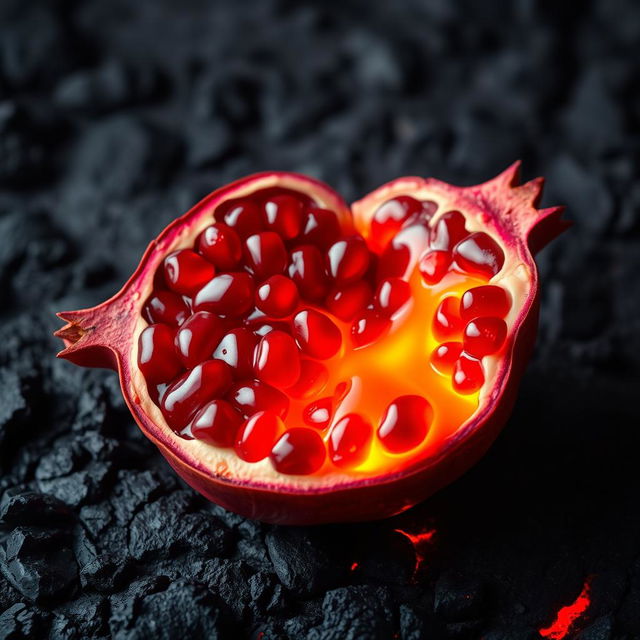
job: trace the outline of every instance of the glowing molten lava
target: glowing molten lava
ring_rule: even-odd
[[[583,589],[574,602],[561,608],[558,612],[555,620],[550,626],[539,630],[540,635],[551,640],[561,640],[567,636],[571,628],[574,624],[586,611],[591,604],[590,591],[590,581],[588,578],[584,584]]]
[[[415,557],[415,563],[412,578],[414,580],[425,559],[425,545],[433,540],[436,532],[435,529],[427,530],[417,534],[412,534],[400,529],[393,530],[409,540],[413,548]]]

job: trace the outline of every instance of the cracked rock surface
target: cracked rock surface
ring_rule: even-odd
[[[434,1],[315,3],[280,0],[158,2],[7,0],[0,4],[0,640],[109,638],[126,639],[221,638],[275,640],[446,639],[531,640],[552,623],[559,608],[574,601],[589,578],[591,603],[570,634],[583,640],[640,639],[640,476],[636,459],[640,444],[640,84],[640,8],[634,0],[583,3]],[[544,205],[566,204],[575,226],[538,257],[543,285],[539,340],[508,426],[488,455],[463,478],[418,507],[385,522],[290,529],[248,521],[207,502],[182,483],[132,422],[112,372],[76,368],[55,358],[55,311],[92,306],[114,294],[132,271],[147,244],[166,224],[215,187],[252,172],[272,169],[304,172],[326,181],[351,201],[398,175],[425,175],[465,185],[485,181],[519,157],[524,160],[524,177],[547,176]],[[414,547],[403,533],[434,533]]]

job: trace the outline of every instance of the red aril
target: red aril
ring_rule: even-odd
[[[450,252],[458,242],[468,235],[465,226],[465,220],[464,216],[460,211],[452,210],[444,213],[438,220],[432,232],[430,244],[431,248],[439,251]]]
[[[481,362],[477,359],[463,352],[455,363],[452,380],[453,387],[459,394],[470,394],[479,390],[482,386],[484,382],[484,374]]]
[[[459,299],[454,296],[446,296],[440,303],[436,309],[433,319],[432,326],[433,333],[436,339],[442,342],[459,337],[462,331],[463,325],[459,313]]]
[[[328,284],[324,268],[324,260],[320,251],[317,247],[310,245],[304,245],[298,247],[291,252],[290,263],[288,269],[288,275],[296,285],[301,297],[313,301],[318,301],[324,298],[328,289]]]
[[[327,296],[325,303],[328,310],[335,316],[341,320],[348,322],[353,319],[356,314],[367,306],[371,299],[373,294],[371,286],[365,279],[351,284],[333,287]]]
[[[292,314],[299,302],[299,297],[297,287],[291,279],[282,275],[273,275],[264,282],[256,291],[255,306],[268,316],[275,318],[283,318]]]
[[[322,392],[328,381],[329,377],[329,373],[327,369],[322,363],[306,358],[302,358],[300,364],[300,375],[296,383],[286,389],[287,393],[291,398],[304,398],[313,397]]]
[[[291,475],[308,475],[317,471],[323,465],[326,455],[326,451],[324,443],[316,431],[304,428],[293,428],[284,433],[272,448],[270,459],[275,469],[281,473]]]
[[[344,285],[355,281],[361,278],[366,272],[369,265],[369,251],[365,242],[361,236],[351,236],[337,241],[328,249],[327,256],[327,266],[329,274],[333,277],[338,284]]]
[[[246,462],[257,462],[267,457],[280,434],[284,431],[284,424],[277,414],[268,410],[264,410],[256,412],[244,423],[237,433],[235,445],[235,450],[238,456]]]
[[[387,408],[381,419],[377,432],[377,436],[384,447],[392,453],[397,454],[408,451],[416,447],[424,441],[431,424],[433,413],[431,406],[424,397],[416,395],[406,395],[395,399]]]
[[[143,315],[149,324],[160,323],[176,326],[180,325],[185,321],[189,314],[189,307],[180,296],[171,292],[161,290],[154,293],[147,301],[143,310]]]
[[[469,322],[466,326],[464,332],[463,344],[465,352],[478,358],[488,355],[496,353],[502,346],[506,338],[507,328],[503,319],[492,317],[480,317]]]
[[[303,421],[308,425],[319,429],[323,429],[327,427],[331,420],[333,412],[333,398],[327,397],[315,401],[305,407],[303,413]]]
[[[409,283],[399,278],[386,278],[380,282],[376,291],[374,299],[374,307],[383,315],[390,317],[405,306],[411,300],[411,288]]]
[[[302,309],[293,319],[294,334],[297,342],[303,352],[314,358],[321,359],[328,359],[334,356],[340,349],[342,342],[342,336],[339,329],[327,315],[312,309]]]
[[[458,342],[446,342],[435,348],[430,357],[430,361],[435,370],[442,374],[451,374],[458,359],[462,351],[462,344]]]
[[[454,249],[453,254],[453,258],[457,266],[466,272],[479,275],[487,278],[491,278],[499,272],[503,265],[504,261],[504,253],[495,241],[488,235],[481,232],[477,232],[472,234],[457,244]]]
[[[215,266],[190,249],[184,249],[172,253],[164,259],[164,279],[169,288],[181,295],[192,297],[208,282],[215,276]]]
[[[225,316],[237,316],[245,313],[252,307],[255,287],[253,279],[250,274],[239,272],[233,272],[217,275],[197,293],[194,299],[194,309],[198,311],[202,310],[216,313]]]
[[[324,250],[334,243],[341,235],[341,230],[339,221],[335,213],[329,210],[315,207],[310,207],[304,215],[299,240],[302,244],[308,244]]]
[[[215,349],[225,333],[225,323],[218,315],[204,311],[193,313],[178,330],[175,337],[175,348],[184,366],[188,369],[212,357]]]
[[[466,322],[478,317],[489,316],[504,318],[510,309],[511,303],[508,295],[504,288],[492,285],[484,285],[468,289],[463,295],[460,302],[460,315],[462,320]]]
[[[239,379],[249,378],[253,376],[253,360],[254,350],[259,338],[251,330],[244,328],[238,328],[230,331],[224,335],[213,353],[214,358],[222,360],[229,365],[232,371],[234,378]]]
[[[279,388],[289,387],[299,380],[301,368],[299,352],[295,342],[289,334],[282,331],[275,330],[270,332],[261,338],[255,350],[254,357],[254,369],[256,377],[266,383]]]
[[[351,339],[355,348],[363,348],[376,342],[390,330],[391,326],[391,321],[377,311],[368,309],[361,313],[354,321],[351,327]]]
[[[235,270],[240,266],[243,254],[242,249],[242,243],[239,236],[235,231],[226,225],[221,223],[216,223],[206,228],[199,236],[197,242],[198,251],[203,257],[214,265],[220,271],[231,271]]]
[[[285,240],[289,240],[294,238],[299,235],[302,223],[302,214],[303,204],[301,200],[289,194],[281,194],[268,198],[264,204],[265,216],[267,224],[267,228],[274,231]]]
[[[448,272],[451,261],[451,255],[448,251],[434,250],[429,250],[420,258],[419,267],[420,272],[425,283],[429,285],[433,285],[439,283]]]
[[[276,232],[268,231],[252,235],[247,238],[245,244],[246,265],[260,282],[272,275],[282,273],[287,266],[288,259],[288,255],[282,239]]]
[[[167,389],[162,399],[161,410],[168,424],[175,430],[184,428],[196,412],[205,402],[224,395],[231,383],[231,372],[229,366],[219,360],[208,360],[198,365],[175,380]]]
[[[230,447],[234,445],[237,432],[243,421],[242,416],[226,401],[222,399],[214,399],[202,407],[195,415],[190,426],[190,433],[193,438],[204,441],[219,447]]]
[[[388,243],[402,228],[409,221],[418,221],[421,217],[426,224],[437,208],[436,204],[432,202],[424,203],[410,196],[404,196],[400,195],[385,202],[376,209],[371,219],[371,238],[374,248],[384,249]]]
[[[281,418],[285,418],[289,408],[289,399],[284,393],[273,387],[265,383],[255,380],[249,380],[247,381],[235,383],[231,388],[227,394],[227,398],[234,408],[235,408],[246,417],[248,417],[259,411],[271,411]]]
[[[373,429],[372,425],[355,412],[344,416],[332,427],[329,437],[329,456],[334,465],[341,467],[353,467],[357,466],[366,460],[373,435]]]
[[[174,378],[180,373],[181,365],[174,348],[174,338],[175,332],[171,327],[161,324],[150,324],[140,334],[138,342],[138,366],[147,382],[151,384],[156,384],[168,382]]]
[[[349,207],[326,185],[293,173],[258,174],[219,189],[159,234],[123,291],[96,308],[60,314],[69,323],[57,333],[67,346],[60,355],[78,364],[117,368],[123,392],[137,422],[181,476],[207,497],[246,516],[282,523],[308,523],[377,518],[400,512],[454,479],[481,456],[506,420],[534,337],[539,277],[531,254],[563,228],[558,209],[537,210],[541,181],[517,186],[515,167],[485,184],[461,189],[433,179],[400,178]]]
[[[260,205],[254,201],[249,199],[242,199],[235,201],[226,203],[221,207],[221,211],[216,211],[215,216],[217,220],[222,220],[227,226],[231,228],[243,239],[265,228],[265,222],[264,214]]]

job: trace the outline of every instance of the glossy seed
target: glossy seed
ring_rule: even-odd
[[[448,251],[429,250],[420,258],[419,265],[419,269],[423,280],[426,284],[433,285],[439,283],[448,272],[451,261],[451,255]]]
[[[480,317],[469,322],[466,326],[464,332],[463,344],[465,352],[471,355],[479,358],[496,353],[502,346],[506,338],[507,328],[505,322],[501,318],[489,317]]]
[[[432,328],[435,338],[440,342],[448,341],[455,338],[459,338],[463,328],[463,325],[459,315],[459,301],[457,297],[451,295],[445,297],[439,304],[433,317]]]
[[[311,301],[318,301],[324,298],[328,289],[328,283],[326,274],[324,268],[324,260],[320,251],[317,247],[310,245],[304,245],[295,249],[291,252],[290,263],[288,269],[288,275],[296,285],[301,297]]]
[[[143,316],[150,324],[159,323],[176,326],[181,325],[187,318],[190,312],[188,306],[180,296],[172,292],[160,290],[154,292],[146,302],[143,311]]]
[[[486,233],[478,232],[472,234],[457,244],[454,249],[453,254],[453,258],[457,266],[468,273],[479,275],[487,278],[491,278],[499,272],[504,263],[504,252],[496,242]]]
[[[249,236],[245,242],[245,259],[246,265],[256,277],[258,281],[262,281],[272,275],[282,273],[287,266],[288,260],[288,255],[281,237],[276,233],[272,231],[267,231]]]
[[[324,390],[329,378],[329,373],[326,367],[322,363],[306,358],[301,358],[300,369],[300,375],[296,383],[289,387],[286,391],[288,395],[294,398],[306,398],[315,397]]]
[[[452,379],[452,385],[455,391],[461,394],[470,394],[479,390],[484,383],[484,375],[481,362],[477,359],[463,352],[455,364]]]
[[[334,286],[329,292],[326,298],[325,304],[328,310],[335,316],[343,321],[348,322],[352,320],[358,312],[365,308],[369,303],[373,295],[372,289],[369,283],[365,279],[351,284],[340,286]]]
[[[202,407],[195,415],[190,426],[190,433],[193,438],[204,441],[219,447],[230,447],[234,444],[237,432],[243,421],[242,417],[227,401],[220,399],[214,399]]]
[[[338,284],[345,284],[354,282],[363,277],[366,272],[369,265],[369,251],[363,238],[359,236],[351,236],[337,241],[328,249],[327,256],[327,266],[329,274],[333,277]]]
[[[204,230],[199,236],[196,244],[199,252],[202,256],[214,265],[220,271],[232,271],[238,268],[242,259],[242,243],[238,234],[230,227],[222,223],[215,223]]]
[[[432,420],[433,412],[430,404],[424,397],[416,395],[406,395],[397,398],[389,404],[382,417],[377,433],[379,439],[385,449],[392,453],[403,453],[415,448],[425,440]]]
[[[139,336],[137,360],[140,370],[149,385],[155,385],[168,382],[177,376],[182,368],[181,363],[175,351],[174,344],[174,331],[171,327],[161,324],[152,324],[144,329]]]
[[[178,294],[192,297],[208,282],[215,276],[215,266],[190,249],[183,249],[170,254],[163,260],[164,278],[167,286]]]
[[[253,358],[254,350],[259,338],[249,329],[240,327],[227,332],[220,341],[213,354],[214,358],[222,360],[231,367],[232,372],[235,379],[243,379],[253,377]]]
[[[304,215],[299,239],[301,243],[312,245],[324,250],[334,243],[340,237],[340,225],[336,214],[332,211],[325,209],[315,207],[311,207]]]
[[[231,372],[229,368],[224,362],[217,360],[208,360],[198,365],[175,380],[167,389],[162,399],[161,410],[169,426],[176,430],[184,428],[202,405],[209,401],[222,396],[227,390],[231,383]]]
[[[386,278],[380,282],[376,291],[374,299],[374,307],[382,314],[388,317],[392,316],[406,305],[411,299],[411,287],[409,283],[399,278]]]
[[[460,302],[460,315],[463,321],[468,321],[478,317],[491,316],[503,318],[507,315],[511,305],[508,293],[504,288],[492,285],[484,285],[469,289],[463,295]]]
[[[312,309],[304,309],[295,315],[293,320],[294,334],[300,349],[309,356],[319,359],[328,359],[335,355],[340,349],[342,341],[342,336],[339,329],[327,315]]]
[[[297,287],[291,279],[282,275],[273,275],[256,289],[255,303],[256,307],[268,316],[275,318],[282,318],[292,314],[299,302],[299,297]]]
[[[344,416],[331,428],[328,443],[329,457],[334,464],[342,468],[356,467],[367,459],[373,435],[373,428],[371,424],[358,414],[352,413]]]
[[[266,383],[279,388],[291,387],[299,378],[301,369],[299,353],[294,339],[287,333],[275,329],[262,337],[256,347],[254,354],[254,369],[256,377]]]
[[[355,348],[361,348],[374,343],[386,335],[390,329],[392,324],[390,320],[375,310],[364,310],[354,321],[351,327],[350,335]]]
[[[184,366],[189,369],[206,360],[211,358],[215,349],[225,333],[225,325],[218,315],[204,311],[200,311],[189,317],[178,330],[175,337],[175,348]]]
[[[465,228],[465,219],[462,213],[456,210],[446,212],[439,218],[432,231],[430,245],[432,249],[441,251],[450,252],[457,243],[465,237],[468,233]]]
[[[253,279],[249,274],[241,272],[233,272],[218,275],[203,287],[196,295],[194,301],[194,307],[196,311],[204,310],[231,317],[241,315],[247,312],[253,305],[255,287]]]
[[[329,397],[316,400],[305,407],[303,411],[303,421],[308,425],[319,429],[323,429],[327,427],[331,420],[333,412],[333,398]]]
[[[234,449],[239,458],[247,462],[257,462],[269,456],[272,448],[285,427],[280,417],[273,412],[268,410],[257,412],[244,422],[238,431]]]
[[[243,239],[264,229],[265,225],[264,213],[257,203],[248,199],[242,199],[225,203],[220,207],[222,214],[222,220],[226,225],[230,227]],[[216,209],[215,218],[220,221],[221,213]]]
[[[462,344],[458,342],[447,342],[440,345],[434,349],[430,357],[430,362],[432,366],[438,373],[445,374],[451,374],[458,359],[462,351]]]
[[[270,456],[271,463],[278,472],[291,475],[309,475],[319,470],[326,458],[326,451],[324,443],[320,436],[315,430],[304,428],[293,428],[283,434],[273,447]]]
[[[283,393],[277,389],[265,383],[255,380],[242,381],[233,385],[227,394],[227,398],[232,405],[241,413],[246,417],[248,417],[259,411],[271,411],[283,419],[285,418],[289,408],[289,398]]]
[[[288,240],[292,239],[299,235],[301,229],[303,204],[299,199],[289,194],[280,194],[269,198],[264,204],[264,208],[267,228],[279,234],[283,239]]]

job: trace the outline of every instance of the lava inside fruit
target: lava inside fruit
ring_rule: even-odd
[[[390,515],[406,508],[446,482],[480,456],[506,417],[524,357],[533,337],[537,290],[536,270],[527,243],[530,231],[539,247],[543,238],[562,229],[558,209],[536,210],[540,182],[515,187],[513,170],[484,185],[463,190],[435,181],[407,177],[385,186],[354,205],[352,212],[329,187],[294,174],[258,175],[219,190],[162,233],[123,292],[97,309],[61,314],[70,324],[59,332],[68,348],[61,355],[79,363],[118,366],[129,405],[138,421],[184,478],[211,498],[251,516],[285,522],[310,522]]]

